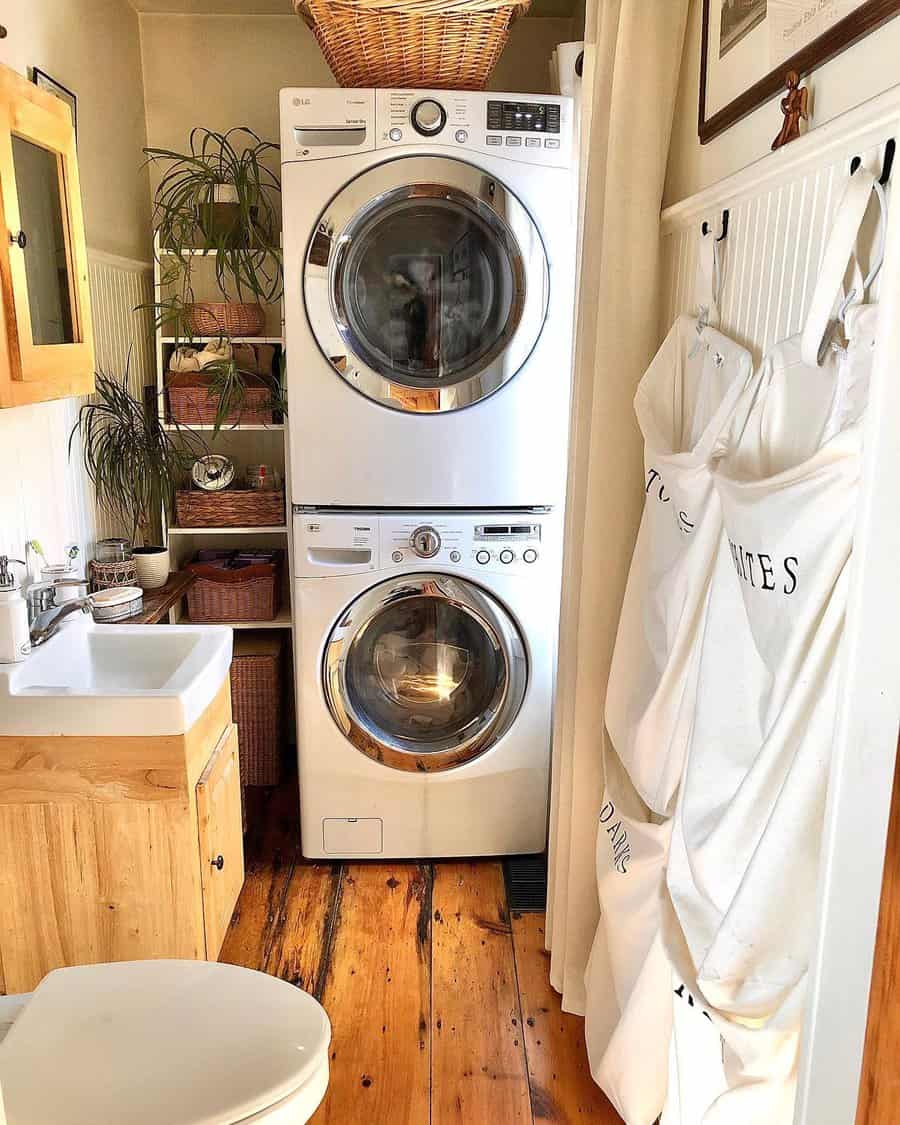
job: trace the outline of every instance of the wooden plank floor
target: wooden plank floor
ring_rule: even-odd
[[[548,979],[549,959],[543,948],[543,914],[512,915],[508,912],[501,866],[495,862],[329,864],[304,861],[300,854],[295,783],[268,794],[251,791],[251,833],[247,839],[247,877],[220,958],[275,974],[314,994],[325,1006],[333,1026],[330,1088],[313,1121],[317,1125],[556,1125],[579,1122],[621,1125],[620,1119],[590,1078],[580,1018],[564,1014]]]

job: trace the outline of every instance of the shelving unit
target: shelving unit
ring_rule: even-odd
[[[173,570],[181,570],[202,548],[222,548],[232,540],[235,546],[281,547],[285,552],[281,611],[272,621],[226,623],[237,629],[252,628],[290,630],[292,623],[290,595],[291,547],[289,534],[291,505],[290,464],[287,452],[287,428],[284,422],[238,424],[222,427],[216,434],[212,423],[189,426],[169,421],[165,382],[170,356],[177,345],[203,345],[219,337],[195,337],[187,341],[165,333],[158,327],[156,334],[157,397],[160,421],[164,429],[173,435],[188,430],[202,435],[211,452],[219,452],[233,459],[239,477],[250,463],[273,464],[281,474],[285,495],[286,524],[257,527],[164,527],[165,539],[171,550]],[[266,307],[268,335],[230,338],[228,342],[274,346],[284,352],[283,311],[281,305]],[[172,256],[173,252],[161,249],[157,238],[154,259],[154,290],[157,303],[165,296],[160,259]],[[209,293],[202,290],[203,277],[194,282],[197,300],[220,299],[210,276],[206,281]],[[184,599],[180,599],[169,612],[168,620],[172,625],[189,621]],[[204,258],[214,252],[198,248],[185,251],[189,255]],[[276,324],[281,334],[270,334]]]

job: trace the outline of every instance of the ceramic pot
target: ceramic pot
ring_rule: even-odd
[[[209,245],[233,249],[248,245],[247,232],[243,229],[241,208],[236,190],[232,185],[222,184],[215,186],[212,192],[212,198],[198,205],[198,224]],[[249,210],[249,218],[251,226],[255,225],[258,214],[258,207],[252,206]]]
[[[157,589],[163,586],[168,579],[170,566],[170,556],[168,547],[158,546],[135,547],[133,553],[136,566],[137,580],[138,585],[145,590]]]

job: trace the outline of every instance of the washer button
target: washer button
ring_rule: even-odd
[[[490,560],[490,553],[486,550],[481,549],[475,555],[476,562],[482,565],[487,564]]]
[[[508,146],[522,146],[522,138],[518,136],[507,136],[505,139],[505,144]]]
[[[463,144],[467,142],[468,138],[468,134],[467,130],[463,129],[458,129],[455,134],[455,138],[458,143]]]
[[[454,563],[459,563],[462,557],[460,552],[458,550],[454,550],[450,552],[450,561]]]
[[[526,147],[541,147],[541,139],[538,137],[527,137],[525,141]]]
[[[502,137],[498,135],[490,135],[490,134],[486,136],[486,144],[490,146],[498,146],[502,145]]]
[[[532,548],[528,548],[523,553],[523,560],[527,563],[534,563],[538,557],[538,552]]]
[[[544,145],[546,148],[559,149],[560,147],[560,143],[559,139],[553,138],[544,138]]]
[[[400,141],[402,138],[402,129],[395,127],[390,130],[389,134],[389,138],[393,141]]]
[[[499,556],[500,562],[504,564],[509,564],[513,562],[515,558],[515,555],[513,551],[509,549],[504,549]]]

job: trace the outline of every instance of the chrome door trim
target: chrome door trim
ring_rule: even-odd
[[[496,743],[510,728],[523,704],[528,678],[528,658],[521,634],[508,612],[484,590],[466,580],[437,572],[419,572],[382,581],[356,598],[339,617],[326,643],[322,670],[324,692],[331,715],[346,738],[364,755],[391,768],[416,772],[441,772],[474,760]],[[423,752],[420,743],[399,737],[388,739],[358,712],[349,697],[346,679],[347,662],[356,641],[385,608],[406,598],[440,598],[473,618],[486,633],[506,672],[478,726],[465,738],[448,738]]]
[[[337,374],[353,388],[379,404],[400,411],[427,413],[449,412],[476,403],[499,389],[520,370],[535,346],[545,323],[549,297],[549,266],[541,235],[525,206],[497,178],[464,161],[439,155],[396,158],[362,172],[335,195],[319,218],[307,250],[304,271],[304,298],[308,320],[320,349]],[[493,231],[509,255],[517,289],[506,331],[476,366],[447,384],[437,379],[410,385],[374,368],[354,352],[352,337],[340,300],[335,298],[339,273],[354,232],[388,202],[412,198],[447,199],[470,209]]]

